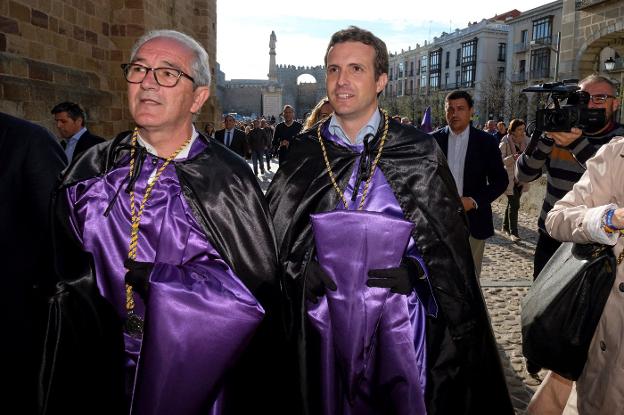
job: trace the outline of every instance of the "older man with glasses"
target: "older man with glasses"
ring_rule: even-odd
[[[624,128],[616,122],[614,115],[619,105],[616,88],[612,81],[600,75],[590,75],[579,82],[580,90],[590,94],[589,109],[605,109],[605,124],[594,129],[584,131],[573,127],[570,132],[547,132],[541,136],[536,146],[531,150],[522,154],[517,160],[516,179],[520,182],[528,182],[538,179],[545,171],[547,175],[547,189],[538,223],[538,238],[534,258],[534,279],[536,278],[562,242],[550,237],[545,228],[546,216],[556,202],[569,192],[585,171],[585,162],[595,154],[600,147],[610,142],[613,137],[624,135]],[[535,377],[540,368],[528,362],[527,371]]]
[[[128,106],[136,126],[130,134],[122,134],[103,147],[92,148],[67,171],[54,199],[57,268],[61,282],[51,300],[43,372],[42,413],[120,413],[173,414],[275,412],[282,401],[271,396],[276,384],[269,375],[280,376],[273,359],[279,352],[277,328],[279,288],[276,278],[276,249],[266,204],[256,180],[244,160],[194,129],[193,119],[210,95],[210,74],[206,50],[192,38],[177,31],[163,30],[146,33],[132,49],[130,62],[121,66],[128,85]]]

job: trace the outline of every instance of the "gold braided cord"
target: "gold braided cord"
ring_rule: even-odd
[[[139,232],[139,227],[143,212],[154,186],[165,169],[176,156],[191,142],[192,135],[175,151],[169,156],[157,171],[152,180],[148,182],[145,193],[139,206],[138,212],[136,212],[135,205],[135,194],[134,189],[131,190],[130,195],[131,228],[128,258],[134,261],[137,256],[137,252]],[[130,163],[129,175],[132,176],[134,169],[134,155],[138,137],[138,128],[135,127],[131,140]],[[129,315],[133,312],[135,306],[132,286],[126,283],[126,310]]]
[[[369,188],[369,186],[381,156],[384,145],[387,138],[389,122],[389,117],[386,111],[382,110],[384,117],[384,128],[377,153],[372,165],[370,174],[365,184],[360,203],[357,210],[362,210]],[[342,200],[345,209],[348,209],[348,203],[343,193],[338,185],[330,164],[326,148],[322,138],[321,129],[322,123],[320,123],[317,129],[317,134],[328,174],[333,187]],[[358,192],[360,189],[354,189],[353,192]]]
[[[377,154],[371,168],[371,171],[369,177],[366,181],[361,200],[359,205],[358,210],[363,210],[364,202],[368,192],[370,183],[374,174],[379,160],[381,156],[384,145],[387,137],[389,122],[389,118],[386,112],[382,110],[384,114],[384,129]],[[355,188],[354,191],[358,191]]]
[[[337,193],[341,198],[345,209],[348,209],[348,204],[344,195],[344,194],[340,189],[336,181],[336,179],[331,168],[328,157],[326,149],[322,139],[321,128],[323,123],[319,123],[317,130],[318,139],[321,146],[323,156],[327,171],[331,182],[334,188]]]

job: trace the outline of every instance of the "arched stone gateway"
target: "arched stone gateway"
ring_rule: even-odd
[[[273,31],[270,36],[269,49],[269,71],[267,80],[237,80],[225,81],[221,89],[222,93],[222,107],[225,112],[235,112],[246,115],[261,114],[269,117],[274,115],[278,120],[283,104],[289,104],[295,107],[296,117],[303,118],[326,93],[325,88],[325,69],[324,65],[312,66],[276,65],[276,47],[277,37]],[[253,95],[238,90],[252,84],[259,88]],[[314,78],[316,82],[308,82],[298,83],[298,79],[303,75],[309,75]]]
[[[607,26],[596,32],[591,33],[583,44],[579,48],[578,52],[575,58],[574,65],[578,70],[581,75],[588,74],[595,72],[605,72],[604,63],[599,61],[600,53],[605,47],[609,47],[615,50],[619,56],[624,56],[624,16],[621,20],[612,25]]]
[[[325,94],[325,84],[326,76],[325,67],[321,65],[313,67],[308,67],[289,65],[278,65],[277,70],[277,79],[283,89],[282,98],[285,103],[291,103],[295,106],[297,117],[302,117],[313,108],[316,104]],[[316,83],[304,83],[298,84],[298,79],[303,75],[311,75],[316,81]]]

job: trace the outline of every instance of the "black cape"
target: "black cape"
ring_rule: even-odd
[[[56,272],[60,280],[49,302],[48,323],[43,363],[40,374],[40,405],[42,413],[119,414],[127,413],[127,403],[125,399],[124,349],[122,334],[122,323],[108,302],[98,292],[88,253],[83,252],[69,227],[68,214],[70,208],[63,197],[65,188],[89,178],[100,176],[115,168],[128,153],[129,135],[121,134],[115,139],[91,148],[66,171],[53,203]],[[273,395],[279,391],[279,382],[284,379],[277,361],[281,353],[283,334],[281,319],[281,284],[277,272],[277,253],[274,234],[266,202],[255,177],[244,160],[214,140],[200,136],[207,144],[207,148],[195,157],[174,164],[185,197],[208,240],[265,309],[266,315],[259,329],[237,365],[225,381],[232,396],[226,396],[226,413],[247,413],[258,409],[280,414],[282,402]]]
[[[444,155],[432,137],[418,130],[390,120],[388,135],[378,167],[383,172],[406,218],[415,225],[412,235],[431,274],[430,280],[439,309],[437,318],[428,317],[426,330],[428,370],[426,397],[428,414],[514,414],[483,297],[475,273],[468,239],[469,235],[466,217]],[[314,359],[315,333],[307,326],[303,296],[303,270],[314,244],[309,215],[313,213],[334,210],[340,200],[329,179],[314,126],[293,140],[289,157],[274,177],[267,194],[280,254],[279,258],[288,292],[292,313],[289,329],[293,350],[290,356],[299,371],[301,413],[319,414],[318,364]],[[346,188],[358,154],[324,139],[331,166],[341,189]],[[371,159],[375,157],[384,122],[371,144]]]

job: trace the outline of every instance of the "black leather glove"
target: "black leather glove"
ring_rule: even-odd
[[[149,262],[140,262],[130,259],[126,259],[124,263],[125,268],[128,270],[125,276],[125,282],[131,286],[144,301],[147,301],[148,290],[149,286],[149,277],[154,266],[154,264]]]
[[[318,304],[318,298],[325,295],[325,289],[336,291],[337,287],[334,281],[327,275],[318,262],[314,260],[310,260],[307,265],[304,275],[304,286],[305,296],[307,300],[315,304]]]
[[[373,287],[390,288],[391,292],[405,295],[409,295],[415,287],[418,280],[424,278],[424,271],[418,262],[409,258],[404,258],[399,267],[383,269],[373,269],[368,272],[369,277],[366,283],[367,287]]]

